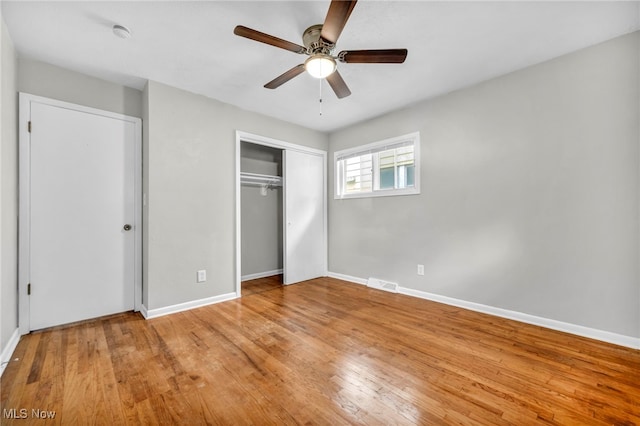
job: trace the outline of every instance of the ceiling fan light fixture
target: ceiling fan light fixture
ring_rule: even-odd
[[[336,69],[336,63],[333,57],[325,54],[315,54],[308,58],[305,62],[305,69],[312,77],[320,79],[325,78],[332,74]]]

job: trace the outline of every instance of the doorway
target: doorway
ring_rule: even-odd
[[[326,177],[326,152],[286,142],[238,131],[236,137],[236,291],[239,298],[242,294],[242,282],[249,280],[259,288],[263,285],[273,286],[277,281],[272,277],[281,276],[279,282],[286,285],[326,275],[327,262]]]
[[[283,200],[282,167],[283,149],[241,141],[240,153],[241,215],[241,278],[243,295],[264,291],[282,284],[283,262]]]
[[[20,93],[20,165],[19,286],[20,296],[19,314],[20,333],[25,334],[30,331],[140,308],[141,290],[141,119],[59,101]]]

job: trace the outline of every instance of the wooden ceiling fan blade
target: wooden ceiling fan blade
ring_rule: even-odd
[[[274,89],[278,87],[292,79],[305,71],[304,64],[300,64],[287,71],[273,80],[268,83],[263,86],[269,89]]]
[[[339,99],[349,96],[352,93],[337,70],[325,78]]]
[[[243,37],[260,42],[284,49],[292,52],[301,54],[306,53],[306,48],[297,44],[288,41],[250,28],[239,25],[234,28],[234,34]]]
[[[348,63],[403,63],[407,57],[408,49],[381,49],[379,50],[357,50],[343,51],[339,53],[338,58],[340,61]]]
[[[357,0],[346,1],[340,0],[332,0],[321,31],[321,38],[325,41],[331,44],[335,44],[339,37],[351,13],[357,2]]]

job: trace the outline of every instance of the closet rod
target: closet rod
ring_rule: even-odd
[[[254,185],[263,186],[261,185],[278,186],[282,186],[282,177],[278,176],[259,174],[244,172],[240,172],[240,182],[243,184]]]

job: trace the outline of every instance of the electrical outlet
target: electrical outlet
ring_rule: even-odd
[[[197,281],[198,283],[205,282],[206,280],[206,270],[198,270],[197,273]]]
[[[417,267],[417,274],[421,276],[425,275],[424,274],[424,265],[420,264],[418,264]]]

